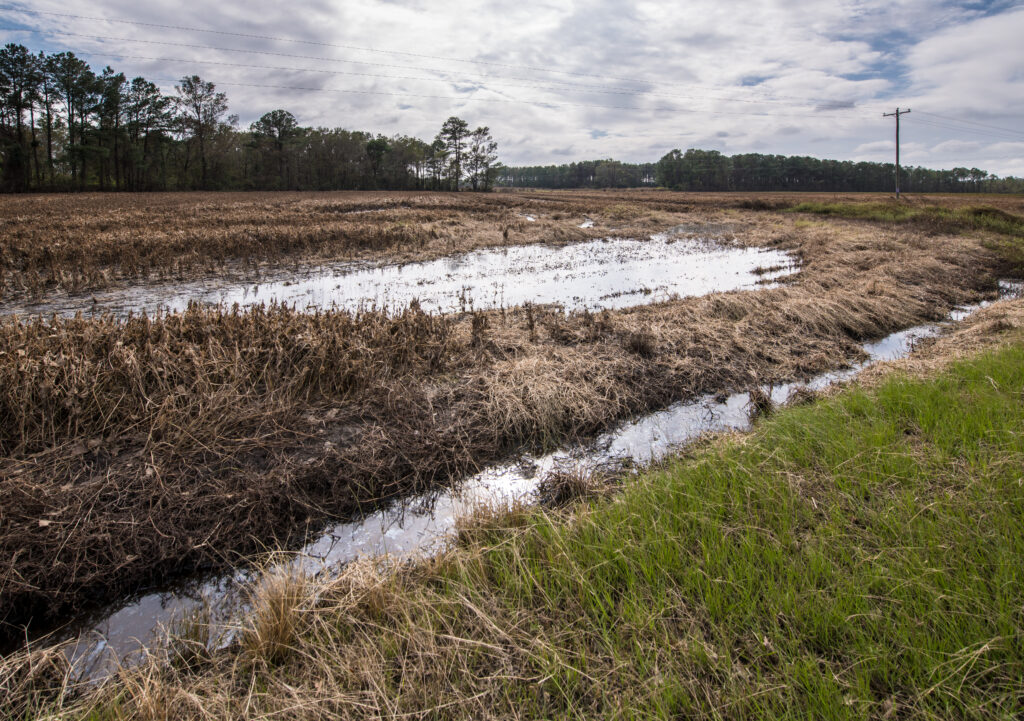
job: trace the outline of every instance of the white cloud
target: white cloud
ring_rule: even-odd
[[[938,144],[932,147],[930,151],[932,153],[941,156],[949,154],[977,154],[983,147],[982,143],[971,141],[949,140]]]
[[[895,149],[895,141],[875,141],[874,142],[864,143],[856,147],[853,151],[855,155],[860,156],[876,155],[883,152],[892,155]]]

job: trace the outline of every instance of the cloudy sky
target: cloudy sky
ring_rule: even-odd
[[[828,3],[784,2],[657,1],[363,0],[172,2],[163,0],[35,0],[0,4],[0,41],[22,43],[35,51],[74,50],[98,70],[108,64],[132,77],[142,75],[172,92],[175,79],[196,73],[224,90],[243,127],[270,109],[288,108],[300,123],[432,138],[445,117],[458,114],[473,125],[489,125],[507,164],[557,163],[607,157],[630,161],[655,161],[671,148],[809,155],[842,159],[891,161],[894,121],[881,115],[899,106],[913,111],[901,119],[902,162],[931,167],[976,166],[1001,175],[1024,176],[1024,2],[944,2],[937,0],[837,0]]]

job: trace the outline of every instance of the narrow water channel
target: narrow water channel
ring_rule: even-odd
[[[519,501],[534,502],[538,482],[553,469],[572,467],[589,468],[608,464],[641,465],[655,461],[708,432],[749,429],[750,399],[748,392],[723,396],[707,395],[631,420],[585,444],[573,446],[544,456],[524,456],[505,464],[490,467],[447,492],[408,499],[354,521],[332,526],[294,555],[290,554],[271,570],[300,570],[306,574],[330,576],[358,557],[388,555],[398,558],[434,553],[451,541],[456,519],[482,504],[498,507]],[[99,678],[156,641],[174,619],[207,607],[211,623],[222,631],[218,636],[225,643],[245,615],[247,591],[260,579],[250,568],[240,568],[235,572],[159,590],[126,601],[65,631],[64,638],[78,638],[69,655],[84,677]],[[946,327],[963,319],[988,303],[954,309],[945,323],[923,325],[900,331],[863,346],[867,359],[844,369],[828,372],[801,383],[796,382],[763,388],[777,404],[786,402],[798,387],[818,390],[853,377],[875,363],[906,357],[920,339],[936,336]],[[1023,288],[1020,283],[1001,282],[1001,297],[1019,297]]]

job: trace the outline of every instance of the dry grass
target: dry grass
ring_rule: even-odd
[[[943,463],[946,475],[916,490],[911,503],[904,503],[902,483],[868,463],[901,455],[893,451],[862,456],[856,441],[848,468],[884,482],[872,492],[851,494],[809,455],[808,469],[778,459],[778,437],[806,437],[812,416],[782,420],[765,441],[712,444],[677,468],[661,472],[691,479],[749,451],[736,470],[752,480],[741,488],[723,491],[688,480],[690,488],[646,478],[613,504],[576,506],[571,516],[555,518],[521,507],[484,514],[462,524],[461,546],[448,555],[396,571],[370,559],[349,565],[340,578],[315,588],[299,576],[273,577],[253,602],[259,613],[251,627],[276,643],[263,645],[251,629],[242,644],[189,667],[154,662],[122,671],[114,683],[98,689],[69,687],[61,654],[46,649],[0,661],[0,705],[21,717],[116,719],[425,718],[618,717],[631,711],[649,717],[717,718],[734,711],[740,717],[784,717],[817,704],[872,718],[1004,717],[1019,694],[1019,630],[947,653],[904,634],[929,624],[958,641],[961,633],[986,633],[995,624],[986,613],[967,613],[949,586],[929,582],[943,567],[904,582],[896,569],[909,553],[909,571],[920,574],[917,535],[879,546],[874,534],[945,530],[937,505],[988,504],[993,511],[1008,505],[964,485],[966,470]],[[900,366],[930,377],[962,354],[1019,342],[1024,301],[996,304]],[[847,429],[855,417],[870,420],[858,395],[834,421]],[[813,567],[773,576],[767,567],[806,555]],[[714,574],[739,571],[745,559],[762,574],[748,583]],[[782,586],[811,578],[814,593],[786,594]],[[894,586],[886,596],[865,595],[863,581]],[[764,525],[791,517],[799,522],[783,536]],[[971,544],[957,542],[941,553],[949,566],[951,550],[970,556]],[[970,534],[976,526],[953,516],[951,529]],[[986,371],[979,374],[983,388],[1005,387]],[[907,601],[929,604],[919,616],[902,610]],[[901,419],[909,410],[905,398],[890,401]],[[736,550],[719,564],[710,553]],[[895,527],[888,520],[890,512],[907,516]],[[798,472],[823,475],[812,485]],[[839,601],[853,608],[828,609]],[[954,397],[964,382],[951,383]],[[669,508],[687,499],[687,509]],[[683,589],[696,583],[702,594]]]
[[[555,508],[598,497],[610,493],[624,473],[624,469],[613,463],[595,467],[574,462],[552,470],[539,480],[536,491],[537,499],[543,506]]]
[[[1024,299],[1010,302],[999,302],[978,311],[947,333],[935,338],[922,339],[915,345],[914,353],[907,358],[876,364],[858,375],[858,384],[870,387],[875,386],[892,373],[897,372],[914,377],[927,378],[940,372],[952,363],[988,350],[1000,348],[1014,341],[1020,330],[1024,328]]]
[[[259,586],[254,590],[246,625],[242,632],[241,646],[253,658],[271,665],[278,663],[287,657],[293,650],[303,629],[304,611],[312,601],[308,580],[298,571],[280,571],[262,576]]]
[[[397,318],[329,312],[306,315],[278,308],[229,313],[194,308],[185,314],[153,319],[2,320],[0,333],[0,617],[11,623],[56,616],[168,575],[229,565],[255,549],[296,543],[322,523],[400,494],[429,489],[524,447],[547,448],[606,428],[624,417],[703,392],[744,388],[816,374],[858,354],[858,341],[943,315],[951,306],[992,293],[998,261],[974,239],[836,222],[800,227],[793,218],[734,209],[693,210],[693,197],[680,194],[536,194],[497,195],[467,202],[531,208],[542,227],[548,214],[596,216],[603,205],[643,205],[645,222],[660,228],[686,217],[691,222],[729,222],[742,230],[741,242],[788,249],[803,259],[803,271],[794,281],[772,290],[719,294],[612,312],[565,315],[546,308],[525,308],[437,319],[412,310]],[[180,214],[184,200],[172,197],[162,207]],[[307,196],[285,197],[282,204],[311,202]],[[327,195],[313,209],[322,214]]]

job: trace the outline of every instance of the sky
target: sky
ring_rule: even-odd
[[[602,158],[651,163],[672,149],[701,148],[730,154],[752,152],[892,162],[895,122],[882,113],[909,108],[901,120],[901,164],[936,168],[977,167],[999,175],[1024,175],[1024,1],[944,2],[937,0],[841,0],[825,3],[775,1],[723,2],[719,0],[546,2],[534,0],[318,0],[299,2],[222,0],[216,3],[123,0],[0,2],[0,42],[20,42],[34,51],[74,51],[99,71],[107,64],[131,77],[142,75],[173,94],[176,79],[196,73],[225,92],[242,128],[272,109],[287,108],[302,125],[413,135],[431,141],[447,116],[458,115],[474,126],[489,125],[506,165],[555,164]]]

